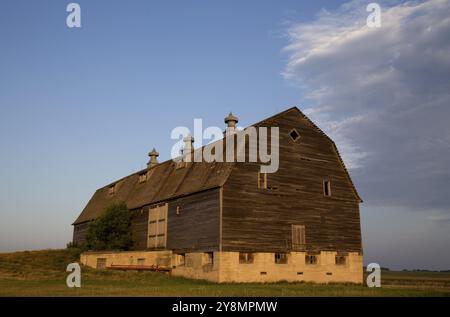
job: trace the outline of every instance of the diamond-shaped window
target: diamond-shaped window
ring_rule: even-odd
[[[293,129],[289,134],[292,140],[295,142],[300,138],[300,135],[296,129]]]

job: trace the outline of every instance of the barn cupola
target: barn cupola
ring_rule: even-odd
[[[183,138],[184,144],[183,152],[182,153],[184,157],[185,162],[192,162],[192,158],[194,150],[193,143],[194,143],[194,139],[189,133],[187,136]]]
[[[224,118],[224,121],[227,125],[227,127],[225,131],[223,132],[226,134],[231,134],[236,133],[236,125],[238,122],[238,117],[234,116],[231,111],[228,116]]]
[[[150,158],[149,162],[147,164],[148,168],[150,168],[157,165],[158,163],[157,156],[158,158],[159,154],[154,147],[151,152],[148,155]]]

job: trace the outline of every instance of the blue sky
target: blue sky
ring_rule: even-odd
[[[386,105],[395,105],[394,109],[403,109],[401,101],[414,99],[413,87],[423,87],[416,92],[428,100],[449,98],[445,82],[449,82],[447,59],[433,56],[433,69],[441,69],[441,73],[430,73],[427,65],[413,62],[424,57],[402,50],[403,40],[364,33],[361,39],[327,45],[335,40],[332,35],[352,35],[365,26],[360,22],[366,18],[365,1],[260,1],[80,1],[82,26],[79,30],[66,27],[66,6],[70,1],[2,1],[0,13],[0,176],[0,251],[62,247],[71,240],[71,225],[96,188],[146,166],[148,152],[154,145],[166,160],[174,141],[169,138],[174,126],[192,126],[194,118],[202,118],[205,125],[223,126],[223,118],[230,110],[238,115],[243,127],[294,105],[304,110],[335,139],[366,202],[361,207],[362,225],[366,260],[395,268],[450,269],[450,254],[442,255],[442,248],[449,250],[449,207],[445,202],[441,184],[450,179],[440,158],[434,158],[434,169],[426,175],[437,175],[425,181],[426,187],[417,193],[435,192],[417,202],[415,192],[390,188],[392,173],[412,184],[421,179],[410,179],[404,175],[417,174],[415,165],[402,171],[403,155],[416,155],[429,151],[427,140],[418,140],[424,145],[419,153],[404,149],[384,174],[380,167],[387,157],[377,153],[392,153],[393,144],[379,140],[395,139],[396,144],[410,141],[410,136],[396,134],[379,136],[386,108],[373,108],[365,97],[373,92],[386,96],[393,82],[406,82],[395,91],[408,92],[382,102]],[[412,28],[437,24],[439,17],[436,12],[448,12],[448,1],[436,1],[436,7],[420,7],[421,2],[410,3],[405,10],[398,2],[383,3],[388,17],[386,27],[405,35],[404,23],[409,23]],[[384,71],[386,86],[371,82],[362,88],[351,80],[368,67],[355,67],[359,62],[369,66],[372,60],[383,69],[396,69],[395,76],[391,78]],[[449,49],[439,32],[410,40],[419,52],[424,42],[432,52],[445,52]],[[446,106],[430,105],[428,112],[437,116],[424,119],[436,123],[436,134],[447,136],[449,131],[439,122],[449,118]],[[396,19],[409,8],[425,19],[419,20],[412,15],[400,25]],[[425,78],[432,83],[445,83],[426,89],[413,78]],[[330,87],[341,87],[355,93],[330,93]],[[444,137],[437,146],[446,149],[450,143]],[[363,113],[380,119],[368,124]],[[378,43],[386,55],[378,54],[374,43]],[[423,118],[420,112],[413,112],[410,117]],[[404,112],[394,112],[399,117],[406,117]],[[362,48],[367,44],[371,50],[367,53]],[[365,147],[373,144],[374,153]],[[356,58],[350,52],[362,52]],[[368,138],[354,138],[361,134]],[[398,80],[409,76],[409,81]]]

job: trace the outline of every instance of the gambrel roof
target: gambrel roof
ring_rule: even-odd
[[[130,210],[137,209],[144,206],[161,202],[214,188],[223,186],[227,180],[235,163],[231,162],[194,162],[187,164],[182,168],[177,168],[176,163],[170,159],[155,166],[139,171],[101,188],[96,191],[82,212],[73,224],[77,224],[89,221],[94,219],[101,215],[105,209],[112,203],[121,201],[125,202]],[[312,127],[322,134],[330,141],[343,168],[357,200],[362,202],[345,166],[334,142],[304,114],[297,107],[293,107],[250,126],[262,126],[265,122],[291,111],[295,111],[312,125]],[[139,176],[146,171],[148,179],[144,182],[139,182]],[[112,185],[115,185],[114,194],[110,194],[109,190]]]

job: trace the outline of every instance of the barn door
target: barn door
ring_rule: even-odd
[[[292,225],[292,249],[295,250],[304,250],[306,244],[305,233],[305,226],[303,225]]]
[[[162,205],[154,206],[149,209],[148,239],[147,248],[165,248],[167,239],[167,215],[168,207],[167,203]]]

